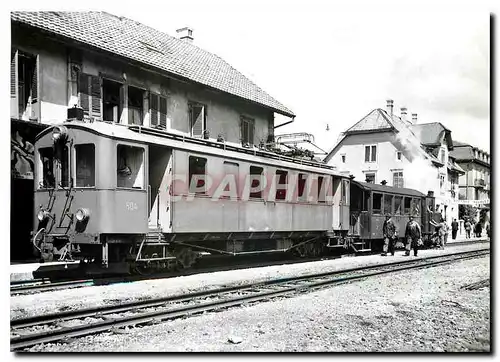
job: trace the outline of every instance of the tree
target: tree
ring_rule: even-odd
[[[477,208],[471,205],[466,205],[460,204],[459,207],[459,219],[463,219],[474,220],[474,223],[477,213]]]

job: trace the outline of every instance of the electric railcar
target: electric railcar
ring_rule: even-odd
[[[426,224],[424,207],[433,206],[433,199],[415,191],[355,182],[348,177],[321,163],[285,157],[262,149],[240,147],[222,143],[171,134],[157,129],[138,126],[124,126],[102,122],[88,123],[75,121],[48,128],[38,135],[35,144],[35,226],[32,241],[43,260],[80,260],[106,267],[119,266],[140,272],[181,267],[188,268],[204,253],[238,255],[252,253],[290,251],[302,256],[319,256],[331,248],[377,249],[380,245],[383,214],[390,211],[403,229],[410,211],[419,216],[421,224]]]
[[[350,179],[328,166],[315,162],[284,157],[264,150],[241,147],[171,134],[155,129],[136,126],[123,126],[104,123],[67,122],[62,125],[48,128],[37,136],[35,147],[36,184],[35,189],[35,229],[32,241],[44,260],[71,258],[98,262],[107,265],[122,263],[139,268],[170,268],[175,266],[188,267],[203,253],[231,255],[277,251],[293,251],[301,255],[320,255],[326,248],[344,244],[349,230],[349,196]]]

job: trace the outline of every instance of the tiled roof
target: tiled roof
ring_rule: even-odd
[[[186,41],[179,39],[130,19],[119,17],[103,12],[47,12],[11,12],[11,21],[22,23],[107,51],[132,60],[144,63],[170,73],[265,106],[280,114],[291,117],[295,116],[292,111],[273,98],[221,58]]]
[[[358,122],[347,130],[345,133],[363,132],[370,131],[376,131],[386,129],[394,129],[393,125],[389,122],[387,118],[383,116],[380,109],[375,109],[364,117]]]
[[[435,122],[431,123],[419,124],[411,125],[411,129],[420,140],[422,144],[427,145],[436,145],[441,144],[441,140],[443,136],[445,136],[451,132],[439,122]],[[449,142],[449,140],[446,141]]]

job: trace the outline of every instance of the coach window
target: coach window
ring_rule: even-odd
[[[40,163],[41,172],[38,172],[39,178],[38,177],[39,188],[55,188],[54,163],[53,150],[52,146],[47,148],[40,148],[39,152],[41,164]]]
[[[225,160],[223,164],[224,166],[224,172],[226,179],[227,183],[225,187],[224,191],[230,191],[230,194],[233,195],[238,196],[238,192],[239,172],[239,164],[237,163],[230,162],[226,161]],[[231,190],[231,186],[234,184],[235,190]]]
[[[206,167],[207,159],[201,157],[193,156],[189,156],[189,193],[204,194],[207,192],[206,188],[205,180],[206,176]]]
[[[298,179],[297,183],[298,191],[297,196],[298,194],[298,200],[301,201],[306,201],[307,199],[307,195],[304,195],[305,188],[307,179],[307,175],[303,173],[299,173],[298,175]]]
[[[391,195],[385,194],[384,199],[384,208],[383,213],[386,214],[392,214],[392,207],[393,195]]]
[[[404,214],[406,215],[410,214],[411,198],[407,197],[404,197]]]
[[[56,154],[56,158],[59,158],[60,166],[60,186],[65,187],[69,187],[70,183],[69,155],[69,150],[67,146],[65,146],[60,150],[60,154]]]
[[[94,144],[83,144],[81,145],[75,145],[76,171],[76,187],[95,187],[95,148]]]
[[[317,193],[317,197],[318,203],[325,203],[325,190],[323,190],[323,189],[325,178],[324,176],[318,176]],[[344,186],[343,184],[342,191],[344,194]]]
[[[280,170],[276,170],[276,176],[278,180],[278,184],[276,188],[276,195],[275,199],[278,200],[285,200],[286,198],[286,192],[287,190],[283,187],[286,187],[287,183],[287,179],[288,173],[287,171]],[[279,188],[278,185],[281,185],[282,188]]]
[[[373,193],[373,197],[372,212],[374,214],[381,214],[382,210],[382,202],[383,194],[377,193]]]
[[[342,180],[342,188],[341,190],[342,194],[341,195],[342,205],[349,205],[350,196],[349,191],[349,181],[347,180]]]
[[[414,216],[420,216],[420,212],[419,201],[421,201],[417,198],[412,198],[411,203],[411,214]]]
[[[144,149],[142,148],[124,145],[118,145],[117,150],[117,187],[125,188],[144,189],[144,175],[145,171],[144,166]]]
[[[251,192],[250,193],[249,197],[252,198],[256,198],[261,199],[262,197],[263,174],[264,170],[262,167],[252,166],[251,166],[250,167],[251,188],[259,191]]]
[[[395,196],[394,201],[394,214],[397,215],[401,215],[402,213],[402,202],[403,197],[401,196]]]

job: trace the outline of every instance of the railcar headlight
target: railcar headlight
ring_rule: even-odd
[[[90,214],[88,209],[84,208],[81,208],[76,211],[75,216],[78,222],[81,222],[86,220],[89,219]]]
[[[52,133],[52,138],[54,142],[58,142],[62,140],[66,139],[68,134],[67,129],[65,126],[55,126]]]
[[[41,222],[48,218],[49,217],[49,213],[45,210],[40,210],[37,215],[38,220]]]

